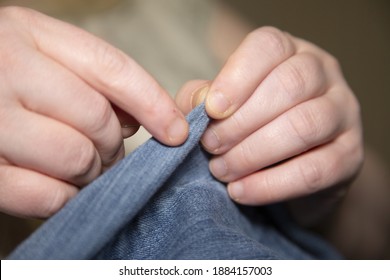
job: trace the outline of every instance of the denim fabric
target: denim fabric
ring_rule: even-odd
[[[190,132],[188,140],[180,147],[167,147],[153,139],[147,142],[111,169],[85,188],[58,213],[42,225],[38,230],[10,254],[9,259],[286,259],[339,258],[338,254],[322,240],[298,227],[288,216],[281,205],[266,207],[240,207],[228,198],[225,186],[212,177],[208,169],[208,156],[198,144],[199,140],[209,121],[202,104],[189,114]]]

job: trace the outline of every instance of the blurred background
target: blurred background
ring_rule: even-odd
[[[341,217],[337,226],[347,233],[343,239],[337,238],[339,231],[328,233],[331,240],[350,258],[389,258],[390,252],[389,238],[390,234],[390,186],[388,186],[390,157],[390,82],[390,2],[385,0],[334,0],[322,1],[300,0],[291,1],[273,0],[239,0],[204,1],[184,0],[145,0],[141,1],[112,0],[80,1],[72,0],[4,1],[0,0],[0,6],[15,5],[28,6],[60,19],[73,23],[103,38],[132,56],[159,80],[173,95],[185,81],[192,79],[212,79],[228,54],[242,38],[242,34],[247,30],[266,25],[274,26],[314,43],[331,53],[339,60],[346,78],[361,103],[365,138],[368,160],[358,181],[365,189],[359,189],[350,196],[356,200],[345,212],[354,213],[356,218],[347,223]],[[0,214],[0,249],[4,256],[36,227],[37,222],[33,220],[24,220]],[[216,35],[228,40],[225,44],[215,39]],[[230,28],[212,28],[216,25]],[[143,142],[142,131],[140,139],[135,141]]]

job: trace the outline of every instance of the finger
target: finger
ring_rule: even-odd
[[[11,73],[7,73],[8,77],[17,76],[17,73],[25,73],[25,77],[22,83],[19,81],[13,81],[10,77],[8,80],[13,82],[9,90],[16,93],[23,106],[29,110],[57,120],[70,126],[83,134],[93,142],[100,156],[103,166],[107,167],[111,166],[123,156],[123,139],[121,135],[121,130],[119,122],[110,104],[106,99],[78,77],[62,66],[48,59],[39,53],[32,50],[27,50],[24,53],[27,57],[20,57],[18,65],[14,65]],[[23,60],[29,62],[29,68],[24,65]]]
[[[195,80],[187,82],[183,85],[176,95],[176,103],[182,112],[186,115],[193,109],[198,105],[204,101],[209,88],[211,82],[206,80]]]
[[[183,115],[170,97],[150,75],[134,61],[122,52],[94,36],[82,30],[70,25],[38,13],[27,10],[16,13],[16,17],[29,25],[31,34],[38,49],[78,75],[94,88],[119,107],[136,118],[151,134],[164,143],[170,145],[177,145],[182,143],[188,135],[188,125]],[[29,24],[33,21],[34,25]]]
[[[220,156],[213,158],[210,163],[210,168],[214,176],[221,180],[229,182],[250,174],[256,171],[277,163],[302,153],[312,148],[326,143],[335,138],[346,128],[340,110],[335,110],[335,106],[332,99],[324,96],[323,97],[310,100],[291,109],[245,139],[226,153]]]
[[[82,134],[70,127],[53,119],[21,109],[8,108],[7,119],[3,127],[3,132],[0,136],[0,145],[2,148],[2,156],[12,164],[27,169],[33,170],[61,180],[67,181],[78,186],[84,186],[100,175],[102,169],[101,160],[92,142]]]
[[[361,149],[355,149],[360,145],[356,143],[361,141],[361,135],[355,131],[351,131],[338,139],[338,140],[312,150],[304,154],[270,168],[262,170],[228,185],[228,191],[230,196],[236,201],[243,204],[252,205],[262,205],[289,200],[290,199],[315,193],[328,187],[347,180],[351,178],[355,173],[362,161],[363,155]]]
[[[0,211],[13,215],[32,218],[46,218],[51,216],[64,206],[66,202],[76,195],[78,191],[77,187],[71,185],[67,183],[33,171],[13,166],[0,165]]]
[[[284,33],[272,27],[264,27],[250,33],[239,47],[230,57],[219,74],[217,76],[212,84],[206,99],[206,108],[209,115],[216,119],[226,118],[236,111],[250,96],[258,86],[263,79],[278,65],[287,59],[295,53],[295,47],[290,37]]]
[[[211,123],[208,129],[202,138],[202,143],[207,150],[214,154],[221,154],[227,151],[254,132],[262,127],[280,115],[298,104],[321,95],[327,90],[329,81],[323,65],[316,55],[309,53],[301,53],[291,57],[274,69],[261,83],[245,103],[234,113],[229,117],[223,120]]]

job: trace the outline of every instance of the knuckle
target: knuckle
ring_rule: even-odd
[[[279,84],[290,99],[294,101],[301,99],[301,96],[305,91],[307,76],[304,69],[302,69],[306,66],[301,63],[296,63],[286,62],[285,68],[276,72],[276,78]]]
[[[295,49],[289,37],[285,33],[275,27],[265,27],[259,28],[249,33],[247,39],[249,40],[253,40],[259,44],[257,45],[263,46],[267,46],[264,48],[270,52],[269,55],[276,57],[287,57],[296,50]]]
[[[122,139],[119,123],[111,105],[104,97],[98,96],[93,103],[91,107],[90,118],[86,125],[86,130],[94,143],[104,165],[110,165],[114,162],[116,162],[118,157],[120,157],[121,149],[123,145],[123,137]]]
[[[318,191],[321,189],[324,175],[323,171],[320,167],[320,166],[317,160],[307,158],[305,163],[301,165],[299,165],[299,174],[302,179],[304,185],[308,192],[309,193],[313,193]]]
[[[318,117],[314,111],[310,108],[306,106],[299,106],[293,109],[287,114],[288,124],[291,129],[293,135],[297,140],[304,150],[310,149],[312,143],[314,139],[317,139],[320,133],[320,128],[318,122]]]
[[[112,166],[117,162],[125,157],[125,148],[123,144],[123,141],[121,141],[121,145],[119,145],[109,153],[104,155],[101,155],[102,163],[102,170],[105,171]]]
[[[123,77],[130,77],[129,73],[126,72],[129,70],[129,66],[128,57],[124,53],[117,49],[104,42],[100,44],[96,44],[93,51],[94,55],[94,63],[98,66],[95,68],[101,71],[97,77],[102,77],[100,81],[104,88],[115,88],[120,87],[123,81]]]
[[[245,113],[242,112],[242,110],[239,110],[235,112],[231,117],[232,122],[234,127],[233,129],[237,129],[238,131],[243,128],[246,126],[244,125],[248,123],[248,119],[246,117]]]
[[[95,166],[96,162],[96,157],[97,157],[96,153],[95,148],[92,143],[86,142],[80,145],[79,145],[77,149],[73,149],[74,152],[72,153],[71,158],[68,162],[73,162],[69,166],[71,170],[69,172],[70,180],[68,181],[74,182],[81,185],[88,183],[92,172]]]
[[[279,68],[276,71],[276,79],[289,99],[293,102],[298,102],[310,97],[305,95],[313,94],[318,95],[324,91],[325,83],[325,79],[323,79],[323,69],[319,60],[312,55],[308,54],[300,55],[291,60],[285,61],[285,67]]]
[[[244,141],[238,145],[239,149],[238,159],[240,159],[239,162],[240,169],[250,171],[254,171],[257,163],[256,160],[256,156],[255,156],[253,151],[255,151],[256,150],[249,141]]]
[[[83,147],[80,148],[79,155],[76,161],[77,173],[75,173],[79,176],[83,176],[89,172],[92,168],[95,162],[95,159],[96,155],[95,150],[92,144],[88,144]]]
[[[93,135],[100,135],[110,122],[112,118],[113,114],[113,110],[110,103],[103,97],[101,96],[96,96],[96,97],[92,102],[91,100],[90,115],[92,116],[87,128],[88,131]]]
[[[251,122],[241,110],[239,110],[233,114],[230,118],[228,123],[226,124],[230,127],[225,126],[220,128],[221,133],[219,134],[223,134],[226,142],[228,141],[230,142],[230,146],[235,144],[242,140],[244,136],[248,129],[248,124]],[[237,133],[225,133],[228,131],[234,131]]]
[[[337,58],[330,54],[326,52],[325,51],[324,59],[323,59],[325,67],[325,68],[330,69],[332,69],[338,73],[341,73],[341,67],[340,63]]]

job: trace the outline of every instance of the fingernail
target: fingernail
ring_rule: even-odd
[[[217,158],[210,161],[210,169],[212,174],[217,178],[222,178],[227,174],[228,170],[225,160],[222,158]]]
[[[206,85],[197,90],[192,94],[191,103],[192,108],[194,108],[203,103],[209,90],[209,85]]]
[[[188,126],[187,122],[184,119],[178,118],[177,119],[173,121],[173,122],[169,127],[167,131],[168,135],[169,139],[170,137],[171,142],[176,143],[181,142],[181,141],[184,137],[186,134],[188,130]]]
[[[220,146],[220,141],[218,136],[215,132],[210,126],[205,132],[201,140],[202,143],[208,151],[212,152],[216,152]]]
[[[213,112],[218,116],[222,116],[226,114],[226,113],[229,109],[231,105],[231,103],[225,96],[225,95],[219,92],[217,92],[210,95],[209,93],[209,96],[207,100],[209,110]]]
[[[228,187],[228,191],[229,195],[232,199],[236,201],[240,201],[240,200],[243,196],[244,192],[244,188],[242,183],[240,182],[232,182],[234,183],[230,183]]]

